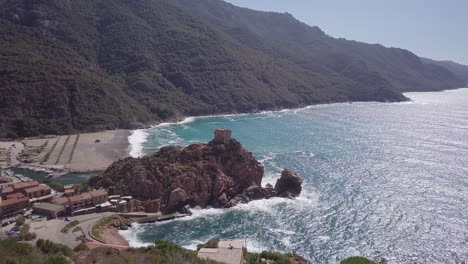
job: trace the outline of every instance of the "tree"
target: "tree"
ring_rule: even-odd
[[[64,185],[62,183],[56,182],[51,182],[49,185],[51,188],[58,192],[64,192]]]
[[[16,224],[17,226],[21,226],[25,224],[26,218],[22,216],[20,216],[16,218]]]

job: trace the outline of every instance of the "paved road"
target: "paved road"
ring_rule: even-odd
[[[61,232],[61,231],[69,222],[59,219],[55,219],[51,220],[34,221],[30,222],[31,227],[31,231],[36,233],[38,239],[47,239],[56,243],[61,243],[66,245],[72,248],[76,247],[81,241],[76,238],[82,233],[80,232],[76,233],[72,233],[71,230],[66,234]],[[87,238],[94,241],[90,236],[89,238],[88,232],[96,222],[103,218],[116,214],[108,211],[104,213],[98,213],[71,217],[71,221],[78,220],[83,231]]]

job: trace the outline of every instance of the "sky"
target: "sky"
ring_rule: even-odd
[[[288,12],[301,21],[313,26],[318,26],[329,35],[373,44],[378,43],[388,47],[397,47],[410,50],[419,56],[439,60],[449,60],[468,65],[468,0],[224,0],[235,5],[263,11]]]

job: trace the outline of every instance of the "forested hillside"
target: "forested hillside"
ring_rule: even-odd
[[[0,0],[0,137],[31,136],[41,134],[56,134],[107,129],[136,127],[144,124],[179,118],[183,116],[243,112],[304,106],[309,104],[351,101],[405,101],[402,90],[434,90],[459,87],[461,81],[445,69],[434,65],[425,66],[411,52],[330,38],[319,29],[302,24],[289,15],[265,13],[236,8],[221,1],[202,0],[197,1],[143,0],[136,1],[120,0]],[[358,55],[358,53],[376,47],[374,52]],[[245,21],[238,22],[237,15]]]

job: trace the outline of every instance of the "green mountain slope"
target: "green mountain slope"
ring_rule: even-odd
[[[215,0],[201,0],[197,1],[185,0],[176,0],[180,6],[197,15],[201,18],[218,27],[224,32],[232,36],[250,47],[267,52],[280,58],[286,58],[303,67],[317,71],[330,70],[354,79],[366,70],[377,73],[388,81],[396,88],[402,91],[434,91],[459,87],[464,83],[447,69],[433,65],[428,65],[420,61],[419,57],[406,50],[395,48],[387,48],[378,44],[374,45],[342,39],[336,39],[327,35],[317,27],[311,27],[297,20],[289,14],[282,14],[270,12],[263,12],[237,7],[223,1]]]
[[[426,63],[427,64],[434,64],[442,67],[450,71],[465,82],[465,86],[468,85],[468,66],[450,61],[438,61],[426,58],[420,58],[422,62]]]
[[[301,24],[289,16],[274,14],[271,23],[287,24],[272,32],[266,26],[260,29],[236,26],[235,19],[216,24],[212,19],[200,18],[200,13],[169,0],[79,0],[0,0],[0,137],[29,136],[40,134],[56,134],[118,128],[130,128],[146,123],[177,119],[183,116],[243,112],[304,106],[309,104],[350,101],[398,101],[405,100],[397,83],[382,72],[376,71],[370,62],[348,50],[338,49],[327,42],[330,38],[318,29]],[[458,87],[457,80],[442,68],[434,66],[440,73],[440,80],[430,89]],[[424,82],[433,83],[432,73],[427,66],[420,70],[416,67],[415,72],[427,71]],[[227,5],[220,1],[189,1],[193,3]],[[216,17],[224,18],[223,11],[212,9]],[[263,13],[257,11],[258,19],[263,20]],[[413,81],[413,75],[406,77]],[[387,67],[400,67],[396,64]]]

